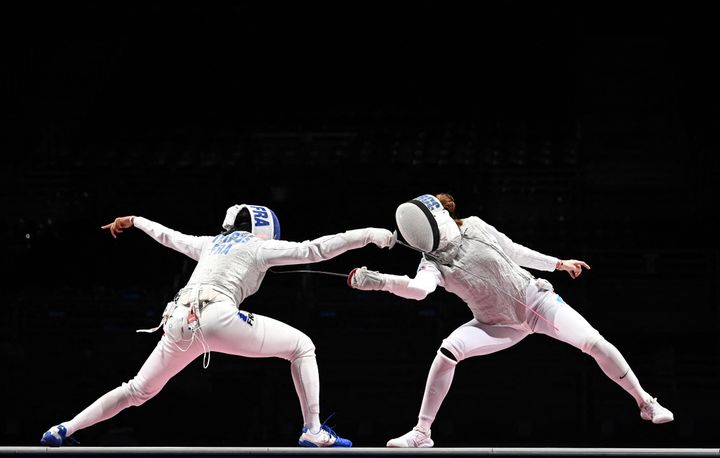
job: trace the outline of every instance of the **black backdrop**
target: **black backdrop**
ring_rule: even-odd
[[[396,204],[423,193],[453,192],[462,216],[477,214],[520,243],[557,257],[585,259],[594,269],[573,282],[562,273],[541,274],[625,355],[646,389],[676,413],[676,422],[658,426],[642,422],[632,399],[604,376],[589,356],[544,336],[533,336],[503,352],[462,362],[432,432],[438,446],[717,446],[715,414],[718,410],[718,252],[712,216],[717,206],[718,93],[714,59],[717,37],[708,11],[690,7],[585,3],[583,7],[559,4],[445,5],[440,2],[391,7],[384,3],[320,4],[245,3],[184,7],[168,3],[3,7],[2,178],[3,299],[0,434],[3,445],[34,445],[49,426],[69,418],[106,391],[133,377],[159,337],[133,331],[155,325],[165,304],[189,277],[193,263],[133,230],[115,240],[98,228],[118,215],[139,214],[189,234],[216,234],[227,206],[242,202],[269,205],[279,216],[285,240],[303,240],[366,225],[393,229]],[[441,339],[471,316],[460,300],[440,290],[419,304],[386,294],[355,292],[334,276],[268,274],[262,288],[242,307],[288,322],[314,338],[320,367],[322,415],[359,446],[378,446],[414,426],[427,371]],[[155,399],[77,434],[85,445],[293,445],[302,422],[287,362],[214,355],[207,370],[197,360],[172,380]],[[344,272],[359,265],[412,276],[418,256],[400,247],[386,252],[370,246],[311,268]]]

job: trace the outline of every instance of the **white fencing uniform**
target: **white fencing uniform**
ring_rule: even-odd
[[[532,333],[541,333],[570,344],[593,357],[606,375],[633,396],[639,405],[650,397],[643,389],[621,353],[557,294],[547,280],[537,279],[521,266],[548,271],[554,271],[558,260],[517,244],[492,226],[476,217],[465,218],[461,227],[462,236],[453,240],[446,249],[436,254],[439,260],[453,260],[449,265],[425,259],[420,262],[419,272],[426,272],[414,286],[431,292],[439,285],[463,299],[473,313],[474,319],[457,328],[440,345],[454,356],[454,361],[439,352],[432,367],[418,423],[428,431],[451,384],[455,363],[470,357],[489,354],[511,347]],[[394,293],[403,296],[402,289],[396,289]]]
[[[489,224],[477,217],[464,218],[459,227],[433,195],[424,195],[399,207],[396,216],[400,230],[414,248],[425,253],[414,278],[381,273],[363,268],[354,270],[350,280],[351,287],[365,290],[384,290],[405,298],[422,300],[439,285],[461,298],[475,317],[461,326],[444,339],[430,370],[416,428],[405,436],[389,441],[388,446],[433,446],[429,437],[430,427],[450,387],[456,364],[466,358],[493,353],[514,345],[532,333],[541,333],[572,345],[593,357],[605,374],[633,397],[642,409],[664,410],[661,416],[641,412],[642,417],[657,422],[671,421],[672,414],[661,407],[643,389],[621,353],[555,292],[547,280],[536,278],[522,267],[545,271],[555,270],[559,260],[518,244]]]
[[[238,231],[218,236],[192,236],[183,234],[141,217],[134,217],[134,225],[162,244],[188,256],[198,263],[187,284],[167,307],[163,316],[163,335],[154,350],[134,378],[102,396],[70,421],[63,422],[68,435],[111,417],[127,407],[140,405],[157,394],[172,377],[199,356],[214,351],[248,357],[278,357],[291,361],[291,372],[301,406],[305,425],[319,429],[319,378],[313,343],[304,333],[275,319],[237,309],[243,300],[257,291],[267,270],[273,266],[312,263],[330,259],[352,249],[360,248],[370,243],[383,247],[388,246],[392,235],[387,230],[371,228],[353,230],[300,243],[277,240],[264,240],[248,232]]]

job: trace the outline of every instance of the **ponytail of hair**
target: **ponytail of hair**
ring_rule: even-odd
[[[458,226],[462,226],[463,222],[462,219],[456,217],[455,211],[456,209],[456,204],[454,200],[453,196],[448,193],[441,193],[436,195],[436,197],[454,220]]]

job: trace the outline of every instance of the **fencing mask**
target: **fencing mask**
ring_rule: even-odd
[[[443,248],[448,241],[461,234],[453,219],[437,198],[429,194],[425,194],[402,204],[396,210],[396,222],[400,233],[408,244],[424,252],[431,252]]]
[[[277,218],[274,212],[267,207],[263,206],[241,204],[243,205],[234,205],[227,210],[222,226],[226,234],[236,231],[244,231],[249,232],[262,239],[280,239],[280,226]]]

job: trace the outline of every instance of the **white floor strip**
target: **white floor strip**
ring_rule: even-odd
[[[69,455],[193,455],[197,456],[210,455],[256,456],[281,455],[289,456],[306,455],[357,455],[361,456],[398,455],[435,455],[519,457],[597,456],[610,457],[689,457],[710,456],[720,458],[720,448],[550,448],[446,448],[400,449],[356,447],[345,449],[313,449],[297,447],[88,447],[84,446],[53,448],[49,447],[6,447],[0,447],[0,455],[37,455],[46,454]]]

